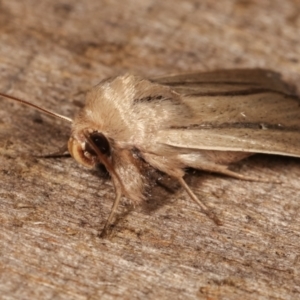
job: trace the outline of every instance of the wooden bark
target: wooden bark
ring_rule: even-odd
[[[300,297],[300,163],[299,159],[262,155],[255,156],[237,165],[240,173],[275,180],[282,180],[283,184],[241,181],[223,176],[198,172],[188,175],[187,180],[202,201],[215,210],[225,225],[217,227],[189,199],[185,192],[175,186],[173,193],[156,186],[153,199],[141,207],[120,209],[113,233],[108,240],[97,237],[109,213],[115,193],[110,181],[100,179],[95,172],[80,167],[70,158],[40,159],[33,156],[55,151],[67,141],[70,131],[69,124],[43,115],[31,109],[0,98],[0,299],[268,299],[296,299]],[[0,91],[27,99],[45,108],[72,117],[83,103],[85,92],[102,79],[129,71],[147,77],[183,71],[202,71],[220,68],[245,67],[265,67],[281,72],[288,80],[297,83],[300,78],[300,2],[296,0],[274,1],[262,0],[236,1],[228,0],[218,1],[128,0],[120,1],[24,0],[1,0],[0,5]]]

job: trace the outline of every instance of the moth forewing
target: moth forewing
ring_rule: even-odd
[[[197,94],[186,91],[182,96],[183,102],[192,107],[194,113],[192,117],[183,124],[164,129],[157,135],[157,141],[174,147],[203,150],[232,151],[240,151],[254,153],[264,153],[300,157],[300,104],[299,99],[287,85],[278,81],[278,77],[272,72],[260,70],[260,73],[264,74],[268,81],[268,88],[261,87],[257,89],[248,81],[244,91],[241,87],[247,79],[241,76],[236,91],[231,87],[231,92],[203,92],[199,86]],[[229,77],[226,83],[220,81],[219,86],[230,83]],[[273,76],[276,82],[271,84]],[[244,73],[250,75],[249,70]],[[274,84],[278,83],[279,88]]]
[[[225,93],[230,93],[233,91],[237,91],[251,89],[265,89],[274,90],[288,94],[295,92],[294,88],[285,82],[281,80],[281,75],[270,70],[258,69],[226,69],[224,70],[217,70],[209,72],[199,72],[157,77],[152,79],[152,81],[164,85],[170,86],[176,90],[183,88],[189,89],[190,91],[194,89],[199,91],[203,94],[208,92],[213,93],[220,93],[221,91]]]
[[[243,177],[227,169],[229,165],[255,153],[277,154],[298,157],[300,156],[300,113],[299,98],[294,94],[294,89],[281,81],[279,75],[273,72],[265,70],[227,70],[229,71],[213,72],[202,74],[193,74],[174,76],[167,78],[161,78],[157,80],[171,86],[175,90],[181,93],[182,101],[193,109],[193,116],[182,124],[165,128],[158,132],[156,142],[167,146],[174,147],[180,151],[185,148],[186,153],[181,154],[181,161],[187,167],[192,167],[208,171],[221,173],[239,178]]]
[[[286,155],[300,157],[300,117],[299,98],[294,94],[294,90],[280,79],[280,75],[271,71],[258,69],[244,70],[220,70],[212,72],[166,76],[148,80],[130,75],[121,76],[103,81],[88,93],[85,105],[73,121],[72,132],[68,145],[69,151],[76,161],[90,168],[102,163],[111,175],[116,191],[116,197],[110,214],[102,233],[105,233],[112,220],[122,195],[138,205],[145,197],[144,188],[149,181],[148,168],[153,168],[165,173],[179,181],[191,198],[201,207],[204,212],[218,224],[219,220],[197,197],[183,179],[187,167],[220,173],[242,179],[257,180],[234,172],[228,169],[229,165],[256,153],[264,153]],[[63,118],[68,121],[73,120],[48,111],[16,98],[0,94],[4,96],[31,106],[54,116]]]

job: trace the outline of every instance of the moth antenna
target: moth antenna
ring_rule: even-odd
[[[0,92],[0,96],[16,101],[20,103],[31,107],[44,113],[45,114],[61,119],[69,122],[73,123],[73,121],[72,119],[54,112],[51,111],[40,107],[25,100],[23,100],[19,98],[5,94]]]
[[[103,153],[99,150],[90,137],[88,131],[83,132],[83,133],[86,139],[90,146],[95,152],[97,155],[99,160],[105,167],[110,174],[113,180],[114,185],[116,194],[116,196],[108,218],[102,231],[100,235],[100,237],[105,237],[107,234],[107,230],[119,205],[122,194],[122,190],[125,190],[124,186],[121,179],[114,169],[111,163]]]

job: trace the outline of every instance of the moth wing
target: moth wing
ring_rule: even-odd
[[[292,87],[281,80],[281,75],[276,72],[264,69],[227,69],[223,70],[217,70],[209,72],[200,72],[183,74],[179,74],[163,77],[156,77],[151,81],[172,87],[182,94],[194,92],[207,93],[219,93],[221,92],[226,93],[242,91],[249,89],[267,89],[290,94],[290,93],[294,94],[295,92]]]
[[[282,81],[279,74],[268,70],[255,69],[251,70],[226,70],[203,73],[197,73],[157,78],[152,81],[168,86],[181,95],[182,100],[191,110],[191,116],[180,124],[159,130],[156,141],[169,146],[190,149],[203,149],[225,151],[241,151],[246,152],[275,154],[300,157],[300,101],[292,88]]]

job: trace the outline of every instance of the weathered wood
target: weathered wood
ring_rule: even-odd
[[[284,184],[246,182],[216,175],[197,172],[188,176],[188,181],[204,203],[214,208],[225,225],[216,227],[189,199],[185,192],[174,187],[175,193],[168,193],[158,186],[154,192],[154,199],[142,207],[121,210],[111,239],[102,240],[97,235],[109,213],[114,194],[110,180],[100,180],[95,173],[80,167],[71,159],[37,159],[33,155],[55,151],[66,142],[69,134],[69,125],[0,98],[0,254],[0,299],[195,299],[297,299],[300,295],[300,183],[300,159],[261,155],[251,158],[238,165],[240,173],[281,180]],[[0,5],[0,63],[1,73],[0,90],[26,99],[72,118],[83,101],[85,91],[104,78],[129,71],[149,77],[173,72],[235,67],[267,67],[281,72],[291,81],[298,83],[300,71],[299,19],[300,1],[230,1],[200,1],[142,0],[111,1],[1,0]]]

